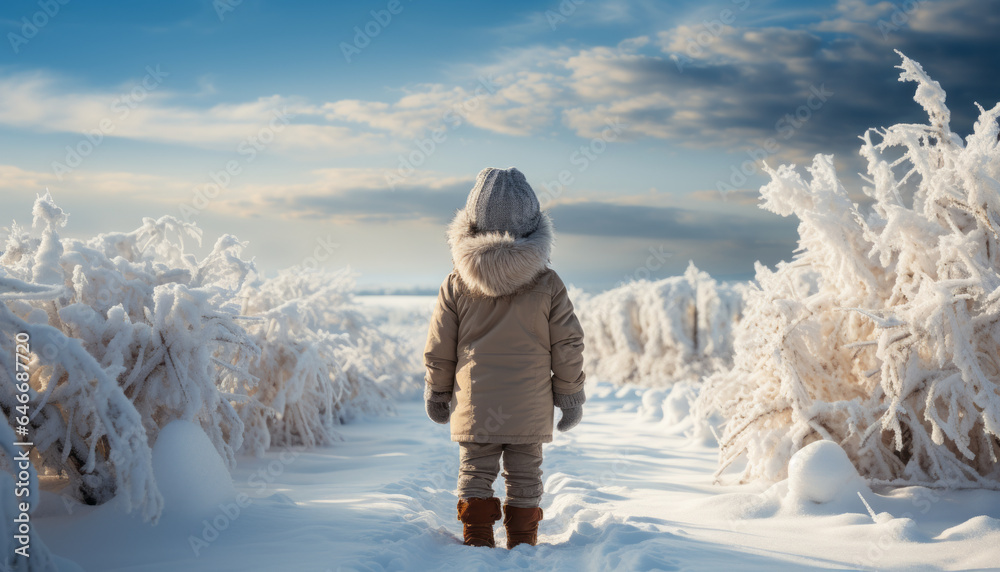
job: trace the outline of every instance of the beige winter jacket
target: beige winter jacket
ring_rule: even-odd
[[[583,390],[583,332],[561,279],[547,264],[553,238],[551,222],[544,213],[535,233],[516,239],[505,233],[476,233],[464,212],[460,210],[448,231],[455,269],[441,285],[425,348],[426,384],[434,392],[452,392],[451,436],[453,441],[515,444],[551,442],[553,431],[553,393],[573,394]]]

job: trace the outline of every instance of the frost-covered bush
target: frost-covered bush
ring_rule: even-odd
[[[39,536],[35,527],[30,525],[30,511],[27,548],[16,536],[24,536],[18,528],[21,513],[19,504],[27,500],[39,498],[37,474],[31,464],[27,468],[28,480],[26,485],[21,482],[16,485],[14,476],[21,472],[17,458],[23,451],[13,443],[21,441],[6,420],[0,420],[0,570],[15,572],[48,572],[58,570],[57,563]],[[27,496],[18,495],[18,489],[27,490]],[[26,550],[27,558],[17,549]],[[37,503],[31,505],[32,513],[37,507]]]
[[[185,250],[185,240],[201,240],[201,231],[168,215],[158,220],[146,218],[140,228],[130,233],[106,233],[85,241],[59,238],[58,231],[68,218],[47,193],[35,202],[33,227],[42,235],[38,239],[14,223],[0,258],[0,406],[7,419],[14,417],[14,337],[21,332],[29,334],[33,351],[30,367],[32,460],[40,474],[66,477],[69,486],[63,491],[91,504],[102,503],[117,495],[148,519],[156,520],[163,506],[151,471],[151,447],[160,429],[177,418],[199,424],[230,468],[241,449],[260,454],[271,443],[316,445],[330,442],[332,425],[344,421],[355,410],[375,412],[388,408],[385,398],[401,377],[393,339],[382,335],[349,305],[352,282],[343,276],[286,272],[271,280],[261,280],[253,263],[240,257],[244,244],[227,234],[200,260]]]
[[[391,410],[389,398],[402,388],[407,379],[400,342],[375,328],[352,303],[353,274],[345,270],[333,274],[292,267],[248,290],[243,310],[259,319],[246,326],[263,353],[254,369],[261,382],[249,392],[254,402],[242,407],[241,414],[247,427],[247,447],[258,454],[271,445],[324,445],[335,440],[334,427],[356,413],[379,413]]]
[[[821,438],[839,442],[862,474],[878,482],[998,487],[1000,481],[1000,257],[1000,155],[997,120],[1000,104],[981,113],[972,133],[964,141],[950,130],[944,91],[916,63],[902,55],[900,80],[917,82],[915,99],[931,118],[928,125],[901,124],[864,133],[861,154],[869,161],[864,193],[874,202],[869,210],[852,202],[836,175],[831,155],[816,155],[807,182],[791,165],[767,170],[772,181],[761,188],[764,209],[800,218],[798,253],[793,261],[779,263],[774,271],[757,264],[757,286],[749,292],[743,321],[737,327],[734,369],[708,378],[699,405],[702,412],[719,411],[727,422],[720,440],[722,471],[741,455],[747,456],[743,479],[782,479],[792,453]]]
[[[696,380],[702,376],[732,367],[732,331],[742,312],[744,285],[719,283],[690,263],[684,275],[651,282],[645,280],[633,282],[591,297],[576,295],[577,312],[586,334],[585,369],[591,377],[623,384],[665,385],[680,380]]]
[[[15,335],[26,332],[32,347],[30,386],[32,460],[39,471],[62,474],[69,479],[68,491],[87,503],[103,503],[120,491],[124,504],[140,511],[145,518],[156,519],[163,504],[153,479],[148,438],[140,415],[115,380],[120,371],[114,364],[100,364],[78,340],[71,338],[61,327],[60,309],[67,308],[73,298],[60,263],[64,250],[56,229],[65,222],[65,215],[46,195],[34,203],[35,226],[43,226],[41,239],[32,240],[15,225],[0,260],[0,405],[7,420],[15,417]]]
[[[398,387],[398,393],[401,398],[418,398],[423,394],[425,369],[423,355],[430,321],[436,300],[434,296],[401,294],[369,298],[360,304],[363,314],[381,331],[398,341],[404,362],[402,369],[410,375],[400,380],[403,384]]]

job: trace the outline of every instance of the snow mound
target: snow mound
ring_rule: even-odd
[[[671,392],[665,389],[659,388],[651,388],[641,393],[641,402],[637,409],[639,419],[651,422],[658,422],[664,420],[666,411],[665,406],[665,399]]]
[[[173,420],[161,430],[153,448],[153,469],[157,485],[164,499],[164,511],[165,515],[182,516],[204,514],[216,509],[218,505],[236,497],[236,491],[225,463],[203,430],[191,421]]]
[[[930,538],[922,532],[914,519],[906,517],[895,518],[890,513],[879,513],[876,517],[876,527],[880,541],[890,540],[899,543],[925,543],[930,541]]]
[[[1000,519],[994,518],[985,515],[981,515],[972,518],[958,525],[949,528],[945,530],[938,536],[937,540],[962,540],[979,538],[987,535],[991,535],[1000,533]]]
[[[686,430],[692,426],[694,419],[691,414],[692,407],[698,396],[699,386],[696,381],[680,381],[666,388],[646,388],[642,390],[641,402],[637,409],[638,418],[644,421],[661,423],[675,432]]]
[[[788,469],[789,477],[789,493],[799,499],[821,504],[848,497],[855,497],[857,491],[868,488],[859,475],[844,450],[837,444],[831,441],[822,440],[810,444],[796,452],[791,458]]]
[[[671,425],[679,424],[691,420],[690,415],[692,406],[697,396],[698,388],[692,383],[684,383],[683,382],[674,385],[663,401],[661,407],[663,414],[663,423]]]

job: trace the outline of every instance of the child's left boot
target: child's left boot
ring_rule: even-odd
[[[537,543],[537,534],[539,523],[543,516],[543,510],[538,507],[527,508],[504,505],[504,524],[507,534],[507,549],[512,548],[520,544],[528,544],[534,547]]]

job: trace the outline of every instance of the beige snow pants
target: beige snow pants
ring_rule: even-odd
[[[458,497],[461,499],[493,497],[493,484],[499,472],[501,457],[503,458],[503,473],[506,489],[506,503],[514,507],[531,508],[539,506],[543,489],[541,465],[542,461],[542,444],[509,444],[460,442],[460,463],[458,483]]]

